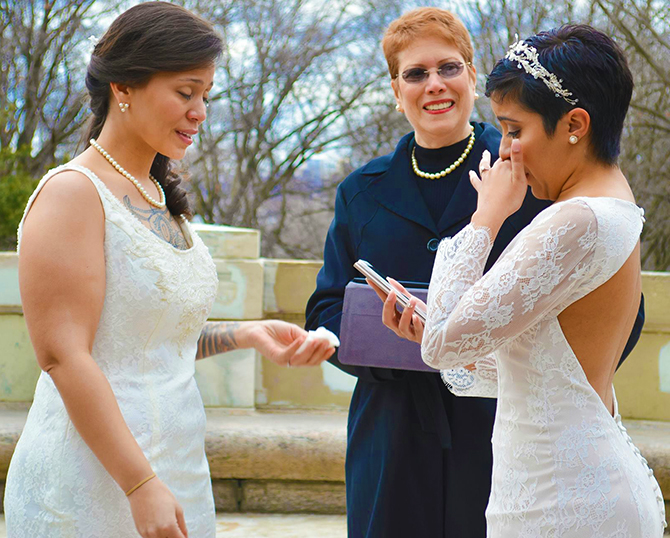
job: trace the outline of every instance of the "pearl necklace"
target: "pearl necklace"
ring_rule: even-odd
[[[99,145],[95,139],[90,139],[90,143],[119,173],[125,177],[132,183],[133,183],[145,200],[150,204],[155,207],[162,209],[166,207],[165,198],[165,193],[160,183],[149,173],[149,177],[154,183],[160,195],[160,201],[157,201],[149,195],[139,181],[118,164],[112,156]]]
[[[440,172],[434,173],[427,173],[420,170],[415,155],[416,144],[413,148],[411,157],[413,172],[420,177],[433,180],[442,178],[452,172],[464,162],[474,145],[475,137],[474,128],[471,127],[471,132],[467,146],[459,158],[452,164]]]

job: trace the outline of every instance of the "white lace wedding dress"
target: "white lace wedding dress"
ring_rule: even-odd
[[[87,176],[97,188],[105,214],[105,233],[106,291],[104,304],[91,355],[111,384],[125,421],[160,479],[166,483],[184,509],[189,537],[215,538],[215,517],[208,463],[204,452],[205,414],[194,376],[197,339],[213,303],[218,283],[215,267],[206,247],[185,221],[182,227],[190,246],[187,250],[179,250],[155,235],[135,218],[92,172],[79,166],[69,165],[49,171],[29,201],[26,213],[40,189],[53,175],[65,169],[76,170]],[[57,390],[49,375],[42,373],[37,385],[33,404],[10,465],[6,484],[5,509],[8,538],[138,538],[126,497],[73,427]]]
[[[511,243],[486,275],[482,273],[492,245],[488,230],[469,225],[453,238],[443,240],[439,247],[428,294],[428,317],[421,352],[426,363],[443,370],[443,380],[454,394],[499,398],[493,434],[493,460],[492,491],[486,513],[489,538],[661,538],[665,522],[662,494],[653,474],[626,432],[616,409],[614,418],[589,383],[558,322],[558,313],[607,281],[620,269],[638,243],[643,221],[642,210],[630,202],[609,198],[577,198],[555,204],[538,215]]]

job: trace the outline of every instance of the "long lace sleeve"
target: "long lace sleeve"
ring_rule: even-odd
[[[428,314],[422,345],[422,357],[425,363],[437,369],[443,369],[442,376],[449,389],[457,395],[492,397],[497,396],[497,371],[494,352],[528,329],[566,300],[589,272],[597,235],[597,222],[594,214],[586,203],[575,199],[555,205],[544,211],[512,242],[486,275],[482,273],[493,244],[489,230],[469,225],[453,238],[442,240],[438,250],[428,293]]]

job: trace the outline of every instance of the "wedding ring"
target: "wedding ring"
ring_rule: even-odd
[[[490,154],[486,149],[482,155],[479,165],[479,168],[480,176],[485,172],[490,170],[491,168],[491,162],[490,164],[491,156]]]

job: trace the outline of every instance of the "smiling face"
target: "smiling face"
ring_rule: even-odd
[[[448,146],[466,138],[470,133],[469,121],[474,105],[475,81],[475,69],[467,64],[461,74],[453,78],[444,79],[437,72],[437,68],[448,62],[460,62],[465,64],[465,60],[457,48],[438,38],[427,38],[419,40],[412,46],[401,51],[398,55],[399,77],[392,79],[392,85],[397,103],[414,129],[417,143],[422,147],[435,148]],[[411,83],[403,80],[402,73],[411,68],[418,68],[431,71],[427,79],[417,83]]]
[[[129,88],[129,99],[132,109],[133,129],[151,149],[172,159],[180,159],[184,157],[186,150],[192,143],[192,138],[198,131],[199,126],[206,118],[206,109],[209,93],[213,83],[214,65],[185,72],[169,73],[160,73],[153,76],[146,85],[136,88]]]
[[[541,199],[556,200],[570,178],[580,165],[580,159],[589,158],[585,152],[586,140],[581,140],[578,147],[569,143],[570,135],[577,132],[581,138],[584,129],[576,123],[583,111],[576,109],[568,113],[558,121],[555,131],[550,137],[545,130],[542,116],[523,107],[512,97],[497,101],[494,94],[491,99],[491,107],[501,125],[502,135],[499,154],[502,161],[510,158],[511,143],[514,138],[519,139],[522,146],[524,166],[529,185],[535,197]]]

